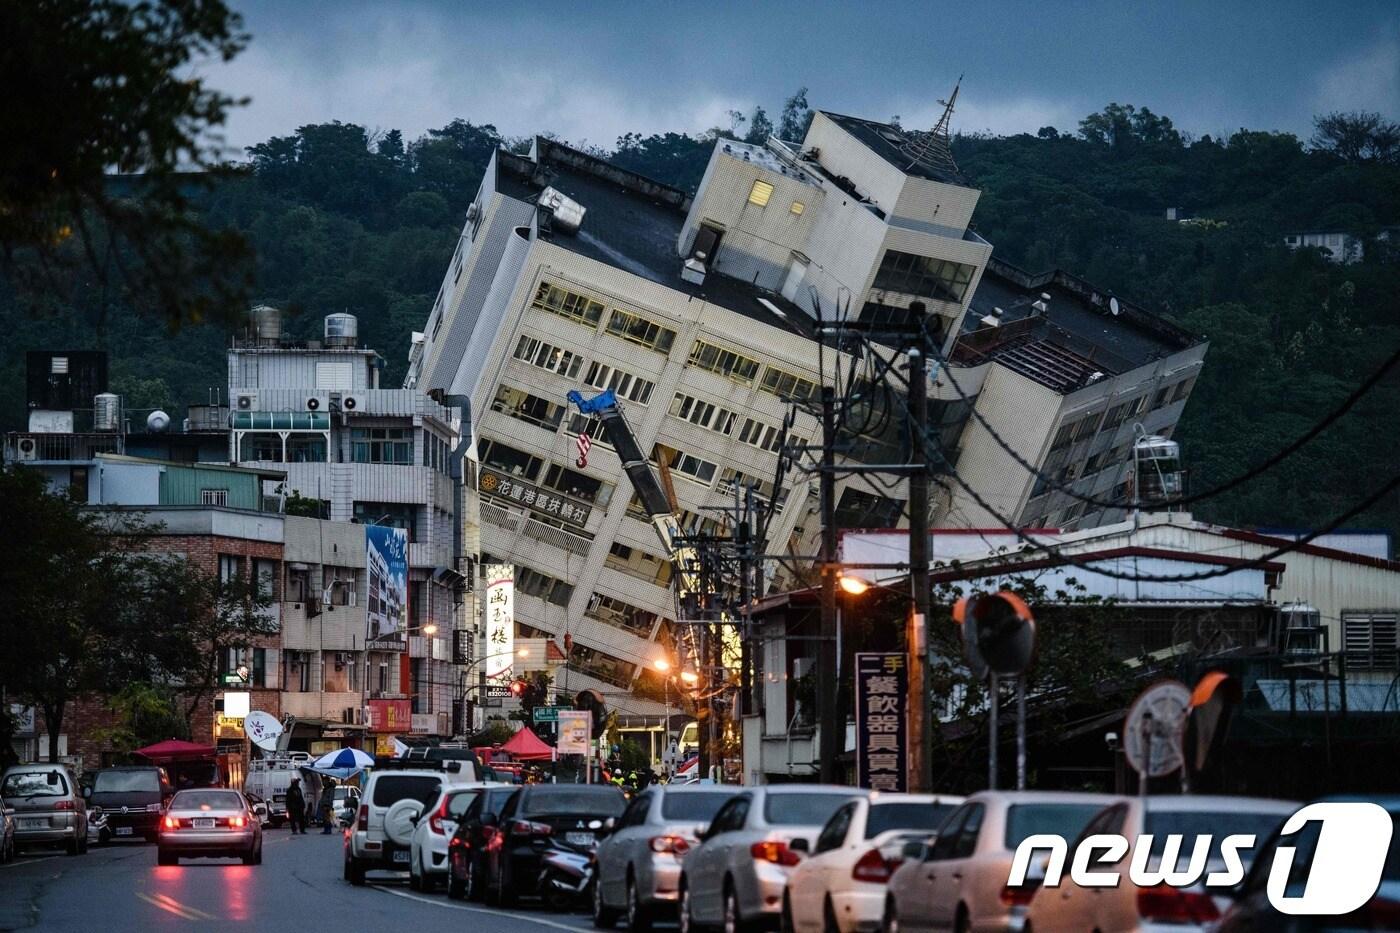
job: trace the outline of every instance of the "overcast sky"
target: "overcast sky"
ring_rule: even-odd
[[[954,127],[966,131],[1029,132],[1047,124],[1074,130],[1079,118],[1113,101],[1151,107],[1192,132],[1218,134],[1239,128],[1291,130],[1307,137],[1313,114],[1340,109],[1378,110],[1400,118],[1400,2],[1181,0],[1174,2],[867,2],[613,2],[606,0],[501,3],[232,0],[252,35],[251,47],[232,63],[205,69],[214,87],[253,100],[229,122],[227,141],[239,147],[291,132],[299,125],[336,119],[385,130],[398,127],[409,140],[456,117],[496,125],[506,136],[552,131],[568,140],[610,147],[621,132],[697,131],[728,122],[725,111],[763,105],[773,117],[792,90],[806,84],[812,107],[883,119],[898,114],[908,126],[928,125],[959,74],[965,75]]]

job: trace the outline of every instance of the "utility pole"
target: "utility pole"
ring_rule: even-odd
[[[818,661],[818,696],[820,739],[818,754],[821,781],[828,784],[837,782],[837,760],[844,750],[844,729],[838,725],[837,696],[837,640],[836,573],[837,529],[835,519],[835,388],[825,384],[821,389],[822,441],[822,462],[819,487],[822,529],[821,546],[821,622]]]
[[[932,710],[928,707],[931,690],[929,652],[931,646],[929,613],[930,593],[928,544],[929,512],[929,475],[928,448],[923,438],[927,425],[927,359],[922,337],[908,350],[910,415],[914,423],[909,433],[912,438],[909,510],[910,583],[912,590],[912,608],[906,635],[909,665],[908,680],[909,740],[918,743],[917,753],[909,756],[909,787],[911,792],[932,793]]]
[[[751,705],[752,675],[752,655],[750,619],[752,550],[750,532],[752,497],[752,487],[746,485],[742,502],[739,489],[736,483],[735,493],[737,522],[735,536],[738,554],[739,578],[740,648],[741,655],[740,686],[734,712],[735,720],[757,709],[757,704]]]

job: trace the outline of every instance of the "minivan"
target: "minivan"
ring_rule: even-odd
[[[63,845],[71,856],[87,852],[87,809],[79,795],[78,784],[71,770],[65,764],[40,762],[10,766],[0,778],[0,797],[5,808],[13,809],[16,823],[15,840],[17,849],[37,845]]]
[[[156,843],[161,812],[175,792],[165,769],[155,766],[107,767],[97,772],[90,787],[83,788],[89,808],[100,810],[106,820],[106,835],[117,839],[142,837],[148,842]]]

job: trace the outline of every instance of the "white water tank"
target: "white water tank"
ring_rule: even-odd
[[[120,430],[121,424],[121,401],[118,395],[109,392],[96,395],[94,401],[93,430],[100,432],[116,432]]]
[[[325,346],[330,347],[355,347],[358,341],[358,322],[356,316],[348,313],[336,313],[325,316],[324,325]]]
[[[148,415],[146,423],[148,431],[152,433],[161,433],[167,430],[170,425],[170,416],[165,412],[161,410],[154,410]]]

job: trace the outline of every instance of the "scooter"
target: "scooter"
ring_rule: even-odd
[[[111,838],[111,832],[107,825],[107,817],[99,806],[88,810],[88,841],[103,845],[107,844]]]
[[[595,856],[592,848],[583,851],[552,840],[543,856],[542,871],[539,884],[541,894],[549,908],[556,910],[565,910],[589,900],[596,870]]]

